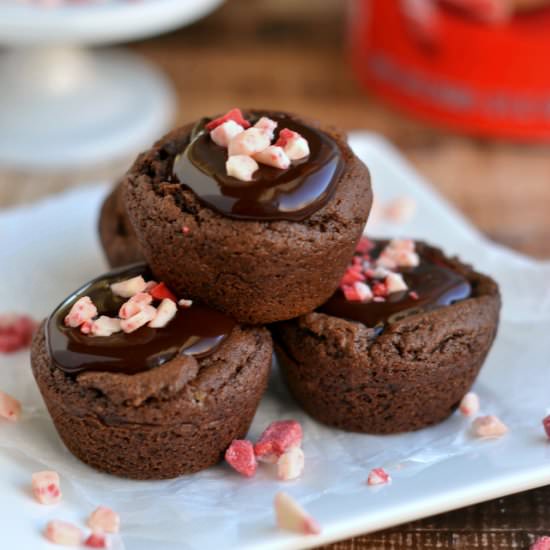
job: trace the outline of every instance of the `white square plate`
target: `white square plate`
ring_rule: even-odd
[[[442,424],[416,433],[382,437],[343,433],[319,425],[299,411],[274,373],[269,389],[256,416],[250,435],[254,439],[271,420],[293,416],[304,424],[307,468],[301,480],[279,483],[266,466],[251,480],[242,478],[223,465],[193,476],[158,482],[132,482],[97,473],[70,455],[58,438],[30,375],[28,353],[0,357],[0,387],[22,400],[25,412],[19,424],[0,423],[0,509],[5,547],[51,549],[40,534],[47,519],[60,518],[82,523],[89,512],[99,503],[113,506],[122,514],[122,536],[116,547],[132,550],[156,550],[222,548],[277,550],[311,547],[550,483],[550,447],[540,424],[550,405],[550,264],[534,261],[489,243],[452,208],[433,192],[388,144],[374,135],[353,134],[352,146],[371,168],[377,198],[382,201],[404,195],[416,198],[419,214],[405,226],[379,225],[372,228],[372,235],[400,234],[425,239],[459,255],[496,278],[502,287],[504,305],[499,335],[475,388],[482,398],[482,412],[498,414],[511,430],[502,440],[473,440],[468,434],[468,421],[456,414]],[[96,237],[96,213],[107,188],[101,186],[75,190],[32,206],[0,213],[0,302],[2,311],[15,310],[44,316],[71,291],[106,268]],[[271,501],[278,490],[285,490],[299,500],[322,524],[322,534],[308,538],[276,530]],[[39,506],[29,495],[30,472],[48,466],[61,472],[65,501],[53,508]],[[392,484],[374,489],[365,485],[369,469],[381,466],[392,472]]]

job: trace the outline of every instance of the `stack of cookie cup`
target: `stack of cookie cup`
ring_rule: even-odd
[[[283,112],[234,109],[224,116],[204,119],[171,132],[140,156],[102,206],[99,223],[100,237],[109,262],[116,270],[101,276],[71,294],[42,325],[33,343],[32,369],[56,428],[67,447],[80,459],[103,472],[139,479],[168,478],[201,470],[218,462],[231,441],[245,437],[267,383],[274,341],[283,376],[297,402],[316,420],[347,430],[378,434],[417,429],[448,417],[472,384],[495,337],[500,303],[497,284],[457,260],[446,258],[440,250],[412,241],[371,242],[361,237],[373,201],[369,173],[338,131]]]

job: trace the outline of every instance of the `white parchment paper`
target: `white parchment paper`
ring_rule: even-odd
[[[411,235],[445,247],[495,277],[501,285],[504,303],[502,324],[498,339],[475,389],[482,398],[483,412],[498,414],[512,429],[507,442],[488,443],[469,438],[468,421],[457,414],[440,425],[416,433],[381,437],[345,433],[324,427],[305,416],[290,399],[274,368],[270,385],[248,435],[254,440],[271,420],[296,417],[304,426],[307,468],[301,480],[282,484],[269,467],[261,467],[255,479],[243,479],[223,464],[199,474],[161,482],[135,482],[101,474],[82,464],[64,448],[46,411],[30,372],[28,352],[0,357],[0,388],[21,400],[25,410],[21,421],[14,425],[0,424],[0,455],[13,462],[22,456],[38,466],[59,470],[73,508],[84,514],[98,504],[110,505],[122,514],[123,532],[116,544],[129,550],[187,548],[300,548],[363,530],[373,529],[436,511],[427,499],[454,494],[452,479],[429,489],[424,485],[430,471],[436,478],[440,468],[451,464],[457,478],[466,474],[474,459],[489,472],[479,480],[492,480],[490,474],[502,469],[501,495],[515,487],[508,477],[518,467],[530,468],[541,482],[550,482],[550,453],[542,435],[540,420],[550,406],[550,264],[534,261],[487,242],[452,209],[430,190],[385,143],[368,135],[354,135],[351,143],[372,169],[377,197],[383,201],[402,195],[413,196],[419,205],[416,217],[404,226],[381,224],[368,229],[371,235]],[[104,185],[77,189],[33,205],[0,213],[0,311],[28,312],[39,318],[47,315],[67,294],[107,268],[97,240],[96,221],[98,209],[108,187]],[[279,534],[273,527],[272,502],[274,494],[283,488],[317,513],[326,530],[315,540]],[[381,465],[392,472],[393,486],[372,491],[364,482],[370,469]],[[472,489],[457,505],[495,494],[478,482],[478,491],[473,484],[469,482],[456,487]],[[425,487],[424,509],[416,500],[421,487]],[[11,480],[0,476],[0,486],[10,487]],[[504,456],[505,445],[516,450]],[[527,444],[513,438],[517,435],[528,440]],[[517,453],[517,445],[523,445],[524,453]],[[380,517],[377,524],[372,522],[376,512]],[[400,506],[409,502],[410,507],[402,511]]]

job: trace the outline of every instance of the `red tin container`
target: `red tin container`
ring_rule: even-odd
[[[351,53],[354,70],[362,83],[395,105],[433,122],[472,134],[524,140],[550,140],[550,3],[542,0],[478,0],[356,0],[351,4],[350,23]],[[506,10],[490,12],[491,6],[507,6]]]

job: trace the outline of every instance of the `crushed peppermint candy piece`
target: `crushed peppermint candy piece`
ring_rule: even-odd
[[[181,299],[177,302],[180,307],[187,308],[191,307],[193,303],[193,301],[188,299]]]
[[[213,120],[207,123],[204,127],[208,130],[213,130],[225,122],[231,120],[235,122],[241,126],[246,129],[250,127],[250,123],[245,119],[240,109],[238,108],[233,108],[224,115]]]
[[[249,156],[249,157],[259,153],[270,146],[270,140],[268,134],[257,128],[249,128],[236,136],[229,142],[228,149],[228,153],[229,157],[238,155]]]
[[[253,158],[260,163],[284,170],[289,168],[291,161],[285,152],[280,146],[271,145],[260,152],[255,154]]]
[[[111,335],[122,331],[120,319],[108,317],[109,316],[101,316],[97,319],[92,321],[91,324],[89,333],[91,336],[102,337],[107,337]]]
[[[44,534],[49,541],[59,545],[72,546],[78,546],[81,544],[83,537],[82,531],[76,526],[65,521],[53,520],[47,524]]]
[[[255,474],[257,467],[257,462],[253,444],[247,440],[234,440],[227,449],[225,453],[225,460],[231,467],[241,474],[247,477],[251,477]]]
[[[121,319],[128,319],[138,313],[144,308],[152,303],[154,297],[148,292],[139,292],[133,296],[126,302],[120,307],[118,314]]]
[[[306,139],[296,132],[285,128],[280,131],[278,139],[275,143],[276,146],[282,147],[284,151],[290,160],[300,160],[306,157],[310,154],[309,145]]]
[[[283,492],[278,492],[275,497],[274,504],[277,526],[282,529],[288,530],[302,534],[309,535],[319,534],[321,531],[320,527],[316,520],[311,516],[289,495]]]
[[[83,296],[74,303],[64,320],[66,326],[74,328],[78,327],[97,316],[98,312],[96,307],[88,296]]]
[[[210,134],[211,139],[219,146],[227,148],[231,140],[235,138],[239,134],[244,131],[244,127],[233,120],[228,120],[215,128]]]
[[[15,422],[19,419],[22,410],[21,403],[16,399],[10,395],[0,390],[0,417],[10,421]]]
[[[87,521],[87,525],[95,532],[118,533],[120,526],[120,517],[115,511],[105,506],[99,506],[92,512]]]
[[[530,550],[550,550],[550,537],[548,536],[544,536],[539,538],[530,546]]]
[[[177,300],[176,296],[171,292],[164,282],[160,282],[149,291],[152,297],[157,300],[170,299],[175,303]]]
[[[476,418],[472,424],[472,432],[474,436],[482,438],[497,438],[502,436],[508,432],[507,426],[497,417],[493,415],[489,415]]]
[[[277,127],[278,123],[270,118],[263,116],[254,124],[254,127],[259,129],[267,133],[271,141],[274,136],[274,132]]]
[[[226,171],[228,175],[242,181],[252,181],[254,172],[259,168],[258,164],[251,156],[240,154],[238,155],[230,156],[226,162]]]
[[[478,395],[472,392],[468,392],[462,399],[459,405],[459,412],[465,416],[475,416],[479,412],[480,406],[480,401]]]
[[[409,222],[414,216],[416,212],[416,202],[412,197],[406,196],[402,196],[394,199],[385,204],[383,213],[384,218],[394,223],[403,224]]]
[[[409,297],[414,300],[419,300],[419,296],[417,292],[415,291],[410,291],[409,293]]]
[[[127,319],[123,319],[120,324],[122,329],[125,333],[131,333],[150,322],[155,318],[157,312],[156,308],[150,305],[146,305],[137,313],[131,317]]]
[[[413,240],[409,239],[393,239],[383,250],[376,261],[376,265],[391,269],[395,269],[399,267],[415,267],[419,265],[420,259],[418,255],[415,251],[415,244]]]
[[[389,474],[382,468],[375,468],[370,471],[367,481],[367,484],[371,486],[376,485],[386,484],[390,482],[391,478]]]
[[[550,440],[550,414],[543,419],[543,426],[547,436]]]
[[[281,455],[293,447],[300,447],[303,435],[301,426],[296,420],[283,420],[281,421],[275,421],[270,424],[262,434],[259,440],[254,446],[254,451],[258,459],[267,462],[275,463]]]
[[[277,462],[277,475],[280,480],[293,480],[299,477],[302,473],[304,469],[305,458],[302,449],[296,446],[292,447],[280,456]]]
[[[118,282],[111,285],[111,291],[116,295],[125,298],[130,298],[136,294],[144,291],[146,286],[146,282],[141,275],[129,279]]]
[[[385,279],[385,284],[387,289],[387,293],[389,294],[406,291],[409,288],[403,278],[402,274],[398,273],[389,273]]]
[[[31,484],[32,486],[32,492],[36,500],[40,503],[46,505],[56,504],[61,500],[62,496],[60,488],[60,481],[58,473],[54,471],[40,471],[32,474]]]
[[[152,321],[149,322],[148,326],[152,328],[162,328],[166,326],[173,318],[177,312],[177,306],[175,301],[169,298],[164,298],[158,307],[155,316]]]
[[[0,353],[13,353],[30,346],[34,333],[37,327],[37,323],[30,317],[26,315],[10,314],[0,315]]]
[[[84,542],[84,546],[91,548],[109,548],[110,544],[109,545],[109,540],[105,534],[92,532],[86,539]]]

